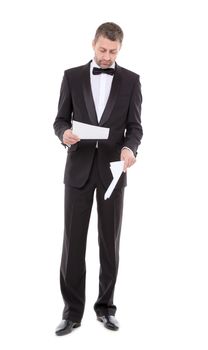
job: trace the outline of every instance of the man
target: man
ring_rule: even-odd
[[[87,234],[93,199],[94,190],[96,191],[98,218],[98,227],[100,262],[99,289],[99,295],[94,307],[98,320],[102,322],[107,329],[116,330],[120,327],[115,317],[116,307],[113,302],[113,298],[118,269],[119,257],[119,245],[122,217],[124,189],[126,185],[126,170],[135,163],[137,150],[143,135],[140,116],[142,99],[139,79],[138,75],[119,66],[115,61],[121,47],[123,36],[122,29],[115,23],[107,22],[98,27],[93,41],[94,59],[85,65],[65,70],[62,83],[58,108],[58,113],[54,123],[55,133],[68,150],[64,179],[65,189],[65,217],[64,236],[60,275],[61,290],[65,305],[62,320],[56,331],[57,336],[69,333],[75,328],[81,325],[85,302],[85,255]],[[97,126],[110,128],[108,140],[80,140],[79,136],[73,133],[73,120]],[[114,190],[109,199],[104,200],[104,195],[112,180],[112,175],[110,169],[110,162],[124,160],[124,170]]]

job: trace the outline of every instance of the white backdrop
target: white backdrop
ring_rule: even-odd
[[[0,17],[1,35],[0,77],[1,115],[0,151],[1,155],[1,200],[0,273],[1,283],[0,312],[2,349],[78,349],[87,348],[112,349],[120,346],[144,350],[207,349],[208,303],[207,262],[207,200],[208,196],[207,177],[207,125],[208,112],[207,103],[208,60],[207,49],[207,15],[204,1],[141,0],[124,2],[107,0],[103,3],[88,1],[22,1],[1,1]],[[96,28],[105,21],[116,21],[123,29],[126,36],[117,63],[140,74],[143,94],[143,105],[142,116],[144,135],[139,151],[136,165],[128,171],[128,186],[126,190],[124,219],[121,239],[120,266],[115,298],[118,308],[117,317],[121,325],[119,332],[114,333],[106,330],[96,321],[93,307],[98,291],[98,258],[96,208],[94,207],[88,236],[87,265],[86,307],[82,327],[65,337],[55,337],[54,331],[61,318],[63,304],[59,287],[59,270],[63,232],[63,173],[65,164],[66,152],[54,134],[52,126],[56,115],[61,82],[64,69],[87,63],[93,56],[91,44]]]

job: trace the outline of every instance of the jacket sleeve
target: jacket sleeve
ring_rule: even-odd
[[[139,147],[143,135],[143,131],[141,123],[141,110],[142,100],[141,87],[140,80],[139,76],[137,76],[132,92],[132,93],[129,106],[126,129],[125,139],[123,147],[125,147],[130,148],[133,152],[136,157],[138,145]]]
[[[71,94],[69,84],[69,83],[65,70],[62,82],[60,91],[60,95],[58,105],[58,112],[54,123],[53,126],[55,133],[59,138],[62,144],[65,146],[63,143],[63,135],[65,131],[65,130],[70,129],[72,125],[71,120],[73,109]]]

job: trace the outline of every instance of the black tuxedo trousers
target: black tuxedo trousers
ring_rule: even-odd
[[[116,307],[113,302],[114,289],[117,277],[119,258],[119,246],[123,207],[124,187],[116,188],[109,199],[104,200],[104,196],[106,189],[102,183],[98,163],[98,152],[96,149],[89,178],[86,184],[81,188],[76,188],[65,184],[65,219],[64,236],[60,275],[61,291],[65,304],[63,312],[63,319],[68,319],[79,322],[82,318],[85,304],[85,279],[86,271],[85,260],[86,244],[89,222],[95,190],[96,192],[97,207],[98,217],[98,236],[100,264],[99,287],[99,294],[94,306],[95,311],[97,315],[114,315],[116,311]]]

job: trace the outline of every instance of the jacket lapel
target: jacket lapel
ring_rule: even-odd
[[[88,113],[90,119],[93,125],[98,125],[98,121],[95,107],[93,98],[90,80],[90,66],[91,60],[89,63],[84,66],[83,79],[83,88],[84,98]]]
[[[121,77],[120,76],[120,67],[116,64],[114,77],[112,83],[110,94],[105,108],[101,117],[99,125],[101,126],[110,118],[111,114],[112,111],[114,107],[119,93],[120,81]]]

